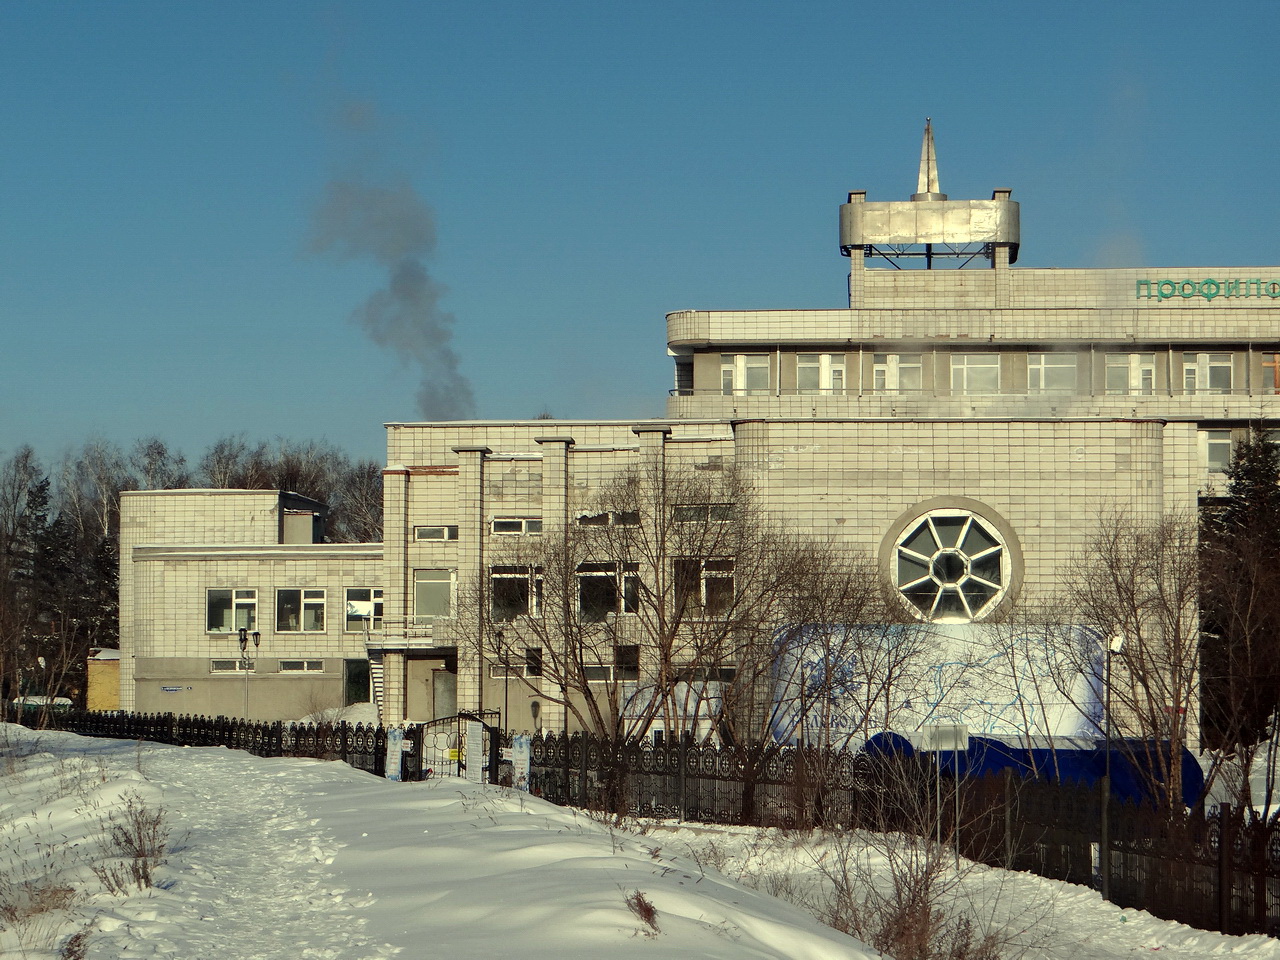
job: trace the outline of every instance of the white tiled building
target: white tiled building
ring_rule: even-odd
[[[1280,399],[1280,267],[1195,267],[1101,270],[1014,269],[1020,242],[1017,204],[1001,189],[988,201],[951,201],[938,188],[931,133],[926,129],[919,192],[905,202],[872,202],[855,192],[841,209],[840,244],[850,261],[848,309],[678,312],[667,315],[667,340],[676,375],[665,421],[539,421],[388,424],[384,546],[315,549],[315,576],[288,575],[289,584],[322,586],[334,601],[350,586],[378,584],[384,593],[385,622],[367,644],[384,717],[419,719],[507,701],[511,727],[561,726],[560,714],[534,690],[501,683],[458,643],[480,629],[462,617],[461,584],[491,581],[486,559],[502,537],[530,536],[576,520],[601,482],[639,462],[655,458],[709,470],[733,462],[752,476],[764,508],[817,535],[870,554],[923,618],[979,621],[1005,606],[1045,596],[1099,514],[1114,509],[1137,519],[1195,511],[1201,497],[1220,491],[1233,436],[1273,414]],[[206,561],[164,550],[164,539],[129,529],[121,592],[130,602],[124,645],[136,644],[138,705],[175,702],[143,689],[164,663],[232,657],[230,637],[199,630],[210,581],[182,572],[198,562],[217,563],[219,585],[235,587],[235,552]],[[328,664],[364,654],[364,637],[334,630]],[[155,586],[168,600],[143,592],[141,572],[164,563],[166,580]],[[967,520],[978,533],[964,543],[935,542]],[[172,634],[159,639],[157,603]],[[967,549],[971,555],[949,574],[947,564]],[[284,582],[262,580],[259,598]],[[918,269],[968,262],[968,269]]]
[[[290,719],[366,697],[369,685],[365,635],[380,602],[383,571],[381,544],[323,544],[324,506],[296,495],[254,490],[176,490],[122,493],[120,546],[121,708],[126,710],[265,719]],[[242,656],[239,629],[244,628],[247,644]]]

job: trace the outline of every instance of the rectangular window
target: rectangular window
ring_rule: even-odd
[[[620,645],[615,648],[615,658],[614,669],[616,678],[623,681],[639,679],[639,657],[640,647],[636,645]]]
[[[1139,353],[1137,354],[1107,354],[1105,358],[1105,380],[1104,387],[1106,395],[1139,395],[1148,396],[1154,394],[1155,358],[1154,353]]]
[[[542,518],[507,518],[494,518],[491,522],[491,530],[493,534],[502,535],[542,534]]]
[[[279,672],[295,672],[316,673],[323,672],[324,668],[324,661],[319,659],[312,660],[279,660]]]
[[[509,566],[495,566],[491,568],[491,617],[497,621],[509,621],[521,616],[540,616],[543,594],[542,568],[524,565]]]
[[[1000,379],[999,354],[953,354],[950,359],[951,363],[951,388],[954,395],[991,395],[999,393]]]
[[[249,663],[242,659],[215,659],[210,661],[210,673],[231,673],[246,672]]]
[[[1260,386],[1260,392],[1267,394],[1280,394],[1280,353],[1263,353],[1262,358],[1262,380]]]
[[[872,393],[919,393],[922,389],[922,360],[921,355],[873,354],[872,377]]]
[[[1232,438],[1230,430],[1201,430],[1199,434],[1202,449],[1201,453],[1202,461],[1209,472],[1218,473],[1225,473],[1231,461],[1232,451]]]
[[[613,667],[606,665],[587,665],[583,667],[583,675],[585,680],[592,683],[611,682],[613,678]]]
[[[841,354],[798,354],[797,359],[797,392],[801,394],[827,394],[836,395],[845,393],[845,356]]]
[[[443,526],[417,526],[413,528],[415,541],[442,541],[458,539],[458,525],[445,525]]]
[[[414,616],[419,624],[429,623],[433,618],[445,618],[450,617],[454,576],[454,571],[449,569],[425,569],[414,571]]]
[[[256,626],[257,591],[253,589],[238,589],[216,588],[207,590],[206,621],[206,631],[210,633],[232,633],[242,629],[253,630]]]
[[[733,518],[733,505],[729,503],[711,503],[709,504],[688,504],[674,505],[672,513],[672,520],[676,523],[717,522],[730,522]]]
[[[1228,353],[1183,353],[1183,366],[1184,390],[1186,394],[1230,394],[1232,386],[1232,356]]]
[[[1030,393],[1047,393],[1067,395],[1074,394],[1077,389],[1077,357],[1073,354],[1040,354],[1029,354],[1028,361],[1028,389]]]
[[[677,396],[689,396],[694,394],[694,364],[687,360],[675,360],[675,373],[674,388]]]
[[[543,649],[540,647],[532,647],[525,650],[525,675],[529,677],[541,677],[543,674]]]
[[[734,593],[733,572],[735,562],[731,559],[679,559],[674,562],[674,574],[675,604],[679,615],[692,619],[719,618],[725,616],[732,608]]]
[[[500,663],[491,663],[489,669],[489,674],[492,679],[517,678],[522,678],[526,676],[525,664],[521,663]]]
[[[580,564],[577,569],[579,592],[579,615],[584,622],[602,622],[611,614],[633,614],[639,611],[639,563],[623,563],[601,562]]]
[[[582,514],[578,516],[576,521],[579,526],[638,525],[640,519],[638,511],[605,511],[600,513]]]
[[[381,629],[383,613],[383,590],[376,588],[347,588],[345,592],[345,620],[344,629],[348,632],[363,632],[366,626],[371,630]]]
[[[322,632],[325,628],[325,607],[326,591],[322,589],[278,589],[276,597],[276,632]]]
[[[723,395],[753,395],[768,394],[770,385],[770,356],[766,354],[723,354],[721,358],[721,387]]]

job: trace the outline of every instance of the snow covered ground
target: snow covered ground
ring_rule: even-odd
[[[184,960],[269,960],[289,958],[580,958],[871,958],[875,952],[784,902],[737,881],[785,893],[820,892],[831,849],[766,831],[650,823],[643,834],[623,831],[519,793],[447,780],[418,784],[386,783],[337,763],[290,759],[262,759],[219,748],[181,748],[0,727],[0,958],[180,958]],[[1145,955],[1280,960],[1280,943],[1260,937],[1227,938],[1104,905],[1090,890],[980,867],[965,876],[966,894],[980,914],[997,916],[1034,957],[1097,959]],[[158,810],[168,831],[167,855],[148,889],[109,890],[129,861],[112,858],[111,826],[143,824]]]

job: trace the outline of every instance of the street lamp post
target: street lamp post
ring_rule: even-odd
[[[1105,749],[1103,787],[1101,802],[1100,839],[1100,855],[1099,860],[1101,897],[1109,901],[1110,887],[1110,865],[1109,861],[1110,845],[1109,810],[1111,795],[1111,763],[1112,743],[1111,732],[1112,658],[1123,649],[1124,636],[1118,632],[1108,640],[1104,653],[1104,698],[1103,719],[1104,745]]]
[[[499,654],[503,670],[504,690],[504,704],[502,716],[502,721],[504,729],[510,730],[509,713],[509,683],[511,666],[510,661],[509,651],[504,642],[504,630],[500,627],[496,632],[496,638],[499,650]]]
[[[249,682],[250,672],[254,669],[256,661],[249,658],[247,651],[249,640],[252,639],[255,651],[255,657],[261,643],[261,634],[257,630],[250,633],[246,627],[240,627],[238,633],[240,656],[240,668],[245,676],[243,718],[247,722],[249,718]]]

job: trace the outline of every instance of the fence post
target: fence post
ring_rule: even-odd
[[[1111,791],[1109,775],[1104,774],[1100,781],[1100,822],[1099,855],[1100,889],[1102,900],[1111,900],[1110,802]]]
[[[1233,833],[1234,819],[1230,803],[1219,804],[1219,842],[1218,883],[1218,930],[1225,934],[1230,932],[1231,925],[1230,920],[1232,893],[1232,855],[1234,843]]]
[[[683,822],[685,818],[686,802],[686,785],[687,755],[689,744],[689,737],[683,733],[677,740],[677,746],[678,776],[677,780],[678,788],[678,822]]]
[[[1003,772],[1004,801],[1003,806],[1004,835],[1003,839],[1004,859],[1004,868],[1008,870],[1013,869],[1013,811],[1012,807],[1013,803],[1012,769],[1007,767]]]

